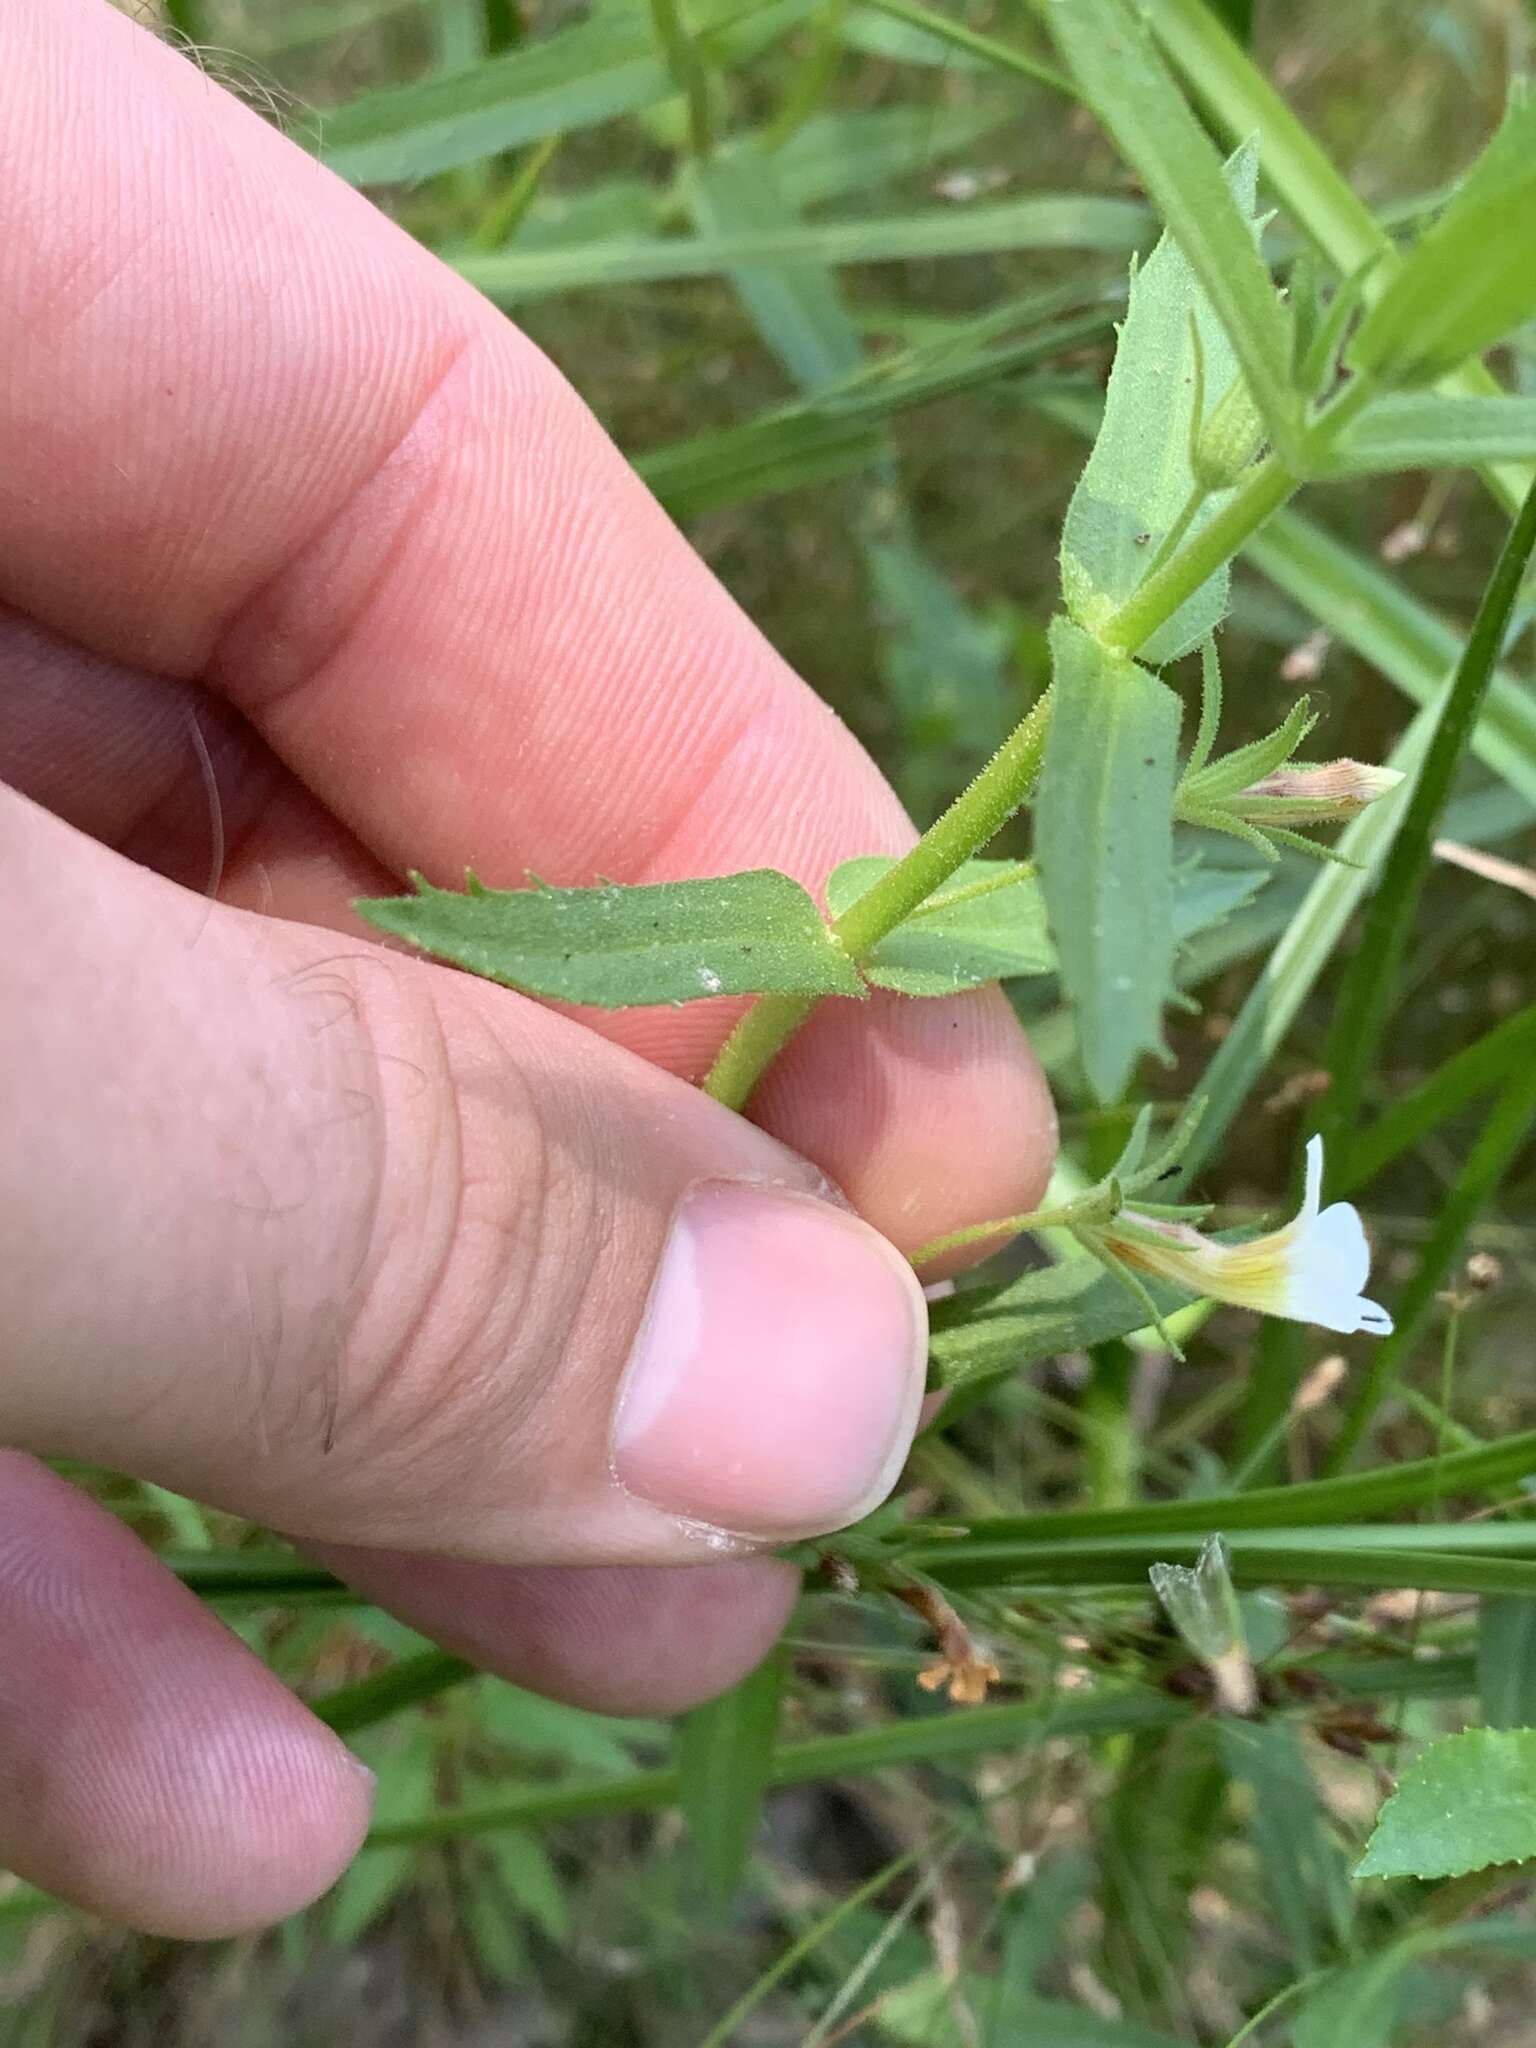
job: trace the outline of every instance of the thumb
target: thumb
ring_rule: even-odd
[[[564,1018],[503,990],[348,939],[211,905],[129,865],[18,797],[0,790],[0,954],[6,986],[0,1012],[0,1227],[9,1279],[0,1299],[0,1439],[126,1469],[309,1539],[539,1563],[695,1560],[712,1532],[769,1541],[841,1527],[876,1505],[898,1476],[922,1399],[925,1317],[920,1287],[895,1248],[839,1204],[813,1168],[697,1092]]]

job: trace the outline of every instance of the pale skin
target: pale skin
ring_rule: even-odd
[[[689,1189],[722,1181],[852,1204],[848,1243],[900,1250],[1039,1201],[1055,1138],[1045,1086],[1002,996],[827,1003],[766,1078],[745,1122],[695,1089],[740,1005],[574,1018],[376,946],[348,907],[419,865],[437,879],[649,880],[774,864],[816,889],[841,858],[907,847],[913,830],[867,756],[743,616],[638,483],[559,374],[509,323],[292,144],[101,0],[0,0],[8,59],[0,83],[0,1101],[0,1642],[0,1863],[122,1922],[194,1937],[265,1925],[319,1894],[357,1850],[371,1795],[342,1746],[119,1525],[35,1459],[82,1457],[150,1478],[281,1531],[434,1638],[549,1694],[615,1711],[671,1712],[731,1683],[773,1640],[796,1590],[787,1567],[748,1555],[702,1564],[700,1538],[616,1481],[609,1421],[672,1220]],[[739,1362],[741,1528],[797,1531],[817,1514],[786,1444],[857,1439],[863,1398],[911,1421],[914,1359],[857,1359],[831,1388],[749,1349]],[[210,898],[210,803],[194,730],[213,765],[224,853]]]

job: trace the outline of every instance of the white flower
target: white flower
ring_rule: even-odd
[[[1320,1209],[1323,1163],[1322,1140],[1315,1135],[1307,1144],[1305,1197],[1300,1213],[1282,1228],[1241,1244],[1219,1244],[1187,1224],[1158,1219],[1126,1209],[1102,1227],[1101,1240],[1106,1249],[1128,1265],[1160,1275],[1193,1292],[1277,1316],[1311,1323],[1342,1334],[1390,1334],[1393,1326],[1388,1313],[1360,1293],[1369,1276],[1370,1252],[1358,1211],[1345,1201]]]

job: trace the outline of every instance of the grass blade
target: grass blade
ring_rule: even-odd
[[[1120,0],[1074,0],[1049,12],[1052,29],[1084,93],[1145,186],[1167,228],[1177,240],[1229,336],[1249,390],[1282,460],[1298,450],[1301,406],[1290,384],[1290,337],[1287,319],[1244,216],[1224,177],[1219,156],[1167,72],[1140,15]]]
[[[678,1755],[680,1796],[708,1891],[717,1902],[728,1899],[738,1886],[747,1864],[760,1816],[774,1741],[777,1733],[787,1675],[787,1659],[776,1651],[728,1692],[680,1717]]]
[[[1484,1724],[1493,1728],[1536,1727],[1536,1601],[1517,1597],[1498,1597],[1482,1601],[1478,1617],[1477,1660],[1478,1693]]]
[[[1076,194],[1046,195],[967,208],[939,207],[850,221],[805,224],[762,235],[631,237],[587,242],[578,247],[460,254],[453,267],[495,302],[504,306],[558,290],[719,275],[745,264],[800,260],[832,265],[869,264],[1046,249],[1081,249],[1126,256],[1144,240],[1148,216],[1134,202]]]
[[[1363,1082],[1374,1062],[1395,996],[1398,976],[1430,865],[1436,825],[1466,752],[1495,669],[1536,540],[1536,488],[1533,484],[1495,565],[1452,680],[1442,698],[1412,792],[1370,904],[1361,941],[1345,970],[1322,1063],[1332,1081],[1317,1125],[1327,1140],[1350,1130],[1357,1118]]]
[[[366,185],[412,181],[522,145],[630,113],[662,99],[672,90],[670,77],[644,21],[606,12],[542,41],[503,53],[463,70],[433,74],[411,84],[370,93],[325,116],[321,159],[350,182]]]
[[[1433,701],[1462,652],[1463,636],[1370,563],[1302,514],[1283,510],[1244,549],[1245,558],[1329,631],[1374,666],[1420,706]],[[1536,698],[1507,671],[1494,671],[1470,744],[1483,763],[1536,806]]]
[[[1441,1065],[1418,1088],[1395,1102],[1350,1144],[1337,1177],[1340,1192],[1346,1195],[1371,1180],[1382,1168],[1474,1100],[1502,1086],[1512,1075],[1536,1062],[1536,1007],[1534,1003],[1510,1017]]]
[[[977,1537],[1049,1541],[1245,1531],[1286,1526],[1341,1524],[1408,1511],[1459,1496],[1508,1493],[1536,1471],[1535,1430],[1505,1437],[1497,1442],[1422,1460],[1391,1464],[1350,1475],[1222,1495],[1200,1495],[1117,1510],[1056,1511],[972,1523],[970,1532]]]
[[[1096,1737],[1170,1726],[1188,1715],[1186,1706],[1149,1688],[1107,1688],[1089,1699],[968,1709],[965,1713],[938,1714],[782,1746],[771,1758],[767,1775],[770,1788],[997,1751],[1012,1753],[1057,1738]],[[506,1800],[477,1808],[447,1809],[373,1830],[368,1846],[447,1840],[508,1827],[534,1826],[583,1816],[669,1807],[679,1802],[682,1780],[678,1768],[663,1768],[600,1780],[531,1787]]]
[[[309,1701],[311,1712],[335,1732],[344,1735],[366,1728],[407,1708],[437,1696],[477,1675],[476,1667],[443,1651],[431,1650],[400,1660],[383,1671]]]
[[[1330,1471],[1339,1472],[1360,1444],[1380,1403],[1409,1360],[1470,1226],[1494,1195],[1536,1124],[1536,1065],[1523,1068],[1500,1095],[1466,1161],[1438,1211],[1432,1233],[1410,1282],[1393,1306],[1396,1324],[1393,1334],[1374,1347],[1366,1370],[1357,1385],[1327,1459]]]

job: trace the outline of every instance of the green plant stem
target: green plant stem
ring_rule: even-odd
[[[677,0],[648,0],[656,37],[686,104],[690,153],[699,161],[706,159],[714,149],[707,69],[699,49],[682,18]]]
[[[523,41],[523,21],[515,0],[482,0],[481,12],[484,50],[487,55],[493,55],[517,46]]]
[[[701,2044],[699,2048],[725,2048],[765,1997],[849,1916],[873,1899],[918,1860],[921,1850],[911,1849],[889,1863],[835,1905],[787,1947],[726,2012]]]
[[[1196,481],[1180,511],[1167,531],[1147,568],[1147,578],[1160,572],[1184,540],[1210,494],[1204,485]]]
[[[1075,1224],[1089,1221],[1102,1222],[1112,1213],[1112,1205],[1101,1186],[1096,1185],[1082,1195],[1058,1206],[967,1226],[925,1243],[910,1255],[913,1266],[926,1264],[945,1253],[994,1238],[1017,1235],[1023,1232],[1061,1228],[1068,1229]]]
[[[763,134],[763,147],[770,152],[780,149],[824,103],[844,52],[841,32],[849,0],[828,0],[812,27],[812,46],[789,88],[779,109]]]
[[[1392,1104],[1362,1135],[1354,1138],[1340,1167],[1335,1161],[1335,1182],[1340,1194],[1348,1195],[1371,1179],[1401,1153],[1475,1099],[1502,1086],[1516,1067],[1536,1061],[1536,1003],[1508,1018],[1443,1063],[1415,1089]]]
[[[1271,454],[1247,472],[1220,510],[1186,544],[1163,560],[1164,547],[1151,573],[1098,633],[1105,645],[1132,656],[1293,494],[1307,478]],[[1301,452],[1307,472],[1321,469],[1338,434],[1367,405],[1374,389],[1368,377],[1356,377],[1319,413],[1306,430]],[[1178,524],[1188,527],[1200,507],[1192,502],[1181,515]]]
[[[1132,656],[1170,616],[1237,552],[1247,538],[1298,489],[1299,479],[1272,455],[1257,465],[1228,501],[1194,537],[1149,576],[1100,630],[1099,639],[1118,652]]]
[[[533,146],[514,170],[508,185],[488,209],[474,231],[472,239],[476,247],[491,250],[497,249],[510,240],[521,225],[538,194],[544,174],[564,140],[558,133]]]
[[[1108,1512],[1133,1504],[1140,1458],[1131,1408],[1137,1356],[1128,1344],[1116,1339],[1093,1348],[1091,1355],[1092,1375],[1082,1397],[1087,1469],[1086,1492],[1091,1507]]]
[[[1321,1969],[1311,1972],[1287,1985],[1267,2001],[1228,2041],[1225,2048],[1241,2048],[1241,2044],[1249,2042],[1263,2025],[1286,2006],[1322,1982],[1327,1973]]]
[[[832,923],[833,935],[855,961],[865,958],[882,939],[915,912],[967,860],[989,842],[1026,799],[1039,771],[1050,714],[1047,690],[972,782],[913,847]],[[742,1109],[763,1072],[815,1006],[816,998],[770,996],[759,999],[738,1023],[703,1084],[706,1092],[730,1108]]]
[[[1027,1745],[1069,1736],[1088,1737],[1171,1726],[1190,1717],[1190,1707],[1148,1687],[1109,1688],[1085,1699],[974,1707],[961,1714],[916,1717],[841,1735],[812,1738],[778,1747],[769,1762],[768,1781],[774,1788],[988,1751],[1016,1752]],[[467,1835],[549,1823],[579,1816],[664,1808],[678,1803],[682,1776],[676,1767],[660,1767],[605,1779],[578,1779],[527,1787],[494,1804],[464,1809],[445,1808],[375,1828],[365,1846],[378,1847],[449,1840]]]
[[[872,10],[896,19],[987,61],[991,65],[1031,79],[1075,101],[1080,96],[1070,78],[1025,53],[909,0],[866,0]]]
[[[1322,1061],[1332,1080],[1316,1124],[1326,1143],[1338,1143],[1357,1121],[1364,1082],[1372,1068],[1395,1000],[1397,979],[1432,859],[1435,827],[1464,758],[1490,686],[1536,538],[1536,487],[1533,483],[1507,537],[1439,712],[1436,726],[1367,915],[1361,942],[1345,971]]]
[[[363,1729],[410,1706],[417,1705],[477,1676],[474,1666],[443,1651],[429,1650],[400,1660],[376,1674],[334,1690],[309,1703],[312,1713],[335,1732],[344,1735]]]
[[[1208,0],[1145,0],[1151,28],[1204,107],[1216,129],[1234,146],[1256,133],[1261,139],[1261,169],[1265,181],[1303,232],[1344,277],[1374,261],[1361,295],[1369,305],[1385,290],[1401,261],[1394,243],[1282,97],[1220,23]],[[1530,465],[1507,462],[1484,465],[1480,472],[1496,499],[1513,514],[1533,478]],[[1474,360],[1438,383],[1437,390],[1461,396],[1495,394],[1502,388],[1484,363]],[[1046,0],[1033,0],[1038,12]]]

